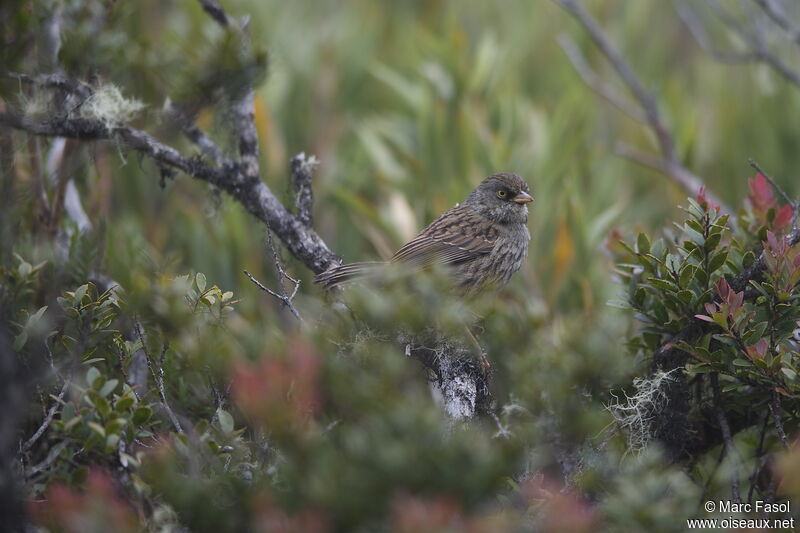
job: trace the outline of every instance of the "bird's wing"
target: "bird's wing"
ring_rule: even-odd
[[[395,262],[406,262],[427,265],[435,263],[450,264],[458,264],[491,252],[497,238],[497,232],[487,220],[468,206],[462,204],[444,213],[427,227],[417,236],[397,251],[391,260]]]

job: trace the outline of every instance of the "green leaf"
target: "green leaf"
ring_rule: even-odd
[[[27,330],[22,330],[20,334],[15,337],[13,347],[14,351],[20,351],[24,347],[27,342],[28,338],[28,334]]]
[[[234,429],[234,421],[232,416],[226,411],[222,409],[217,409],[217,415],[219,422],[220,428],[223,432],[227,434],[231,433]]]
[[[105,428],[101,425],[97,423],[92,421],[93,422],[88,422],[88,426],[96,433],[100,436],[100,437],[105,438],[106,434],[105,433]]]
[[[692,301],[695,295],[693,291],[687,290],[685,289],[680,291],[677,295],[678,299],[684,304],[689,305]]]
[[[198,289],[201,293],[205,290],[206,286],[206,277],[203,273],[199,272],[198,272],[195,277],[195,284],[197,285]]]
[[[705,243],[705,249],[709,252],[714,251],[721,241],[722,234],[718,233],[712,233],[707,239]]]
[[[106,382],[99,391],[99,396],[104,397],[111,393],[115,389],[119,382],[117,379],[111,379]]]
[[[147,406],[139,406],[134,412],[132,417],[132,421],[134,425],[140,425],[148,421],[151,417],[153,413],[151,408]]]
[[[712,273],[717,270],[724,265],[728,255],[727,249],[723,249],[712,256],[709,261],[708,274]]]
[[[696,271],[699,270],[697,266],[690,264],[686,264],[681,270],[679,276],[679,283],[681,287],[688,288],[695,276]]]
[[[651,245],[649,239],[645,233],[639,233],[637,240],[637,249],[640,254],[646,254],[650,252]]]
[[[755,263],[755,255],[752,251],[748,251],[743,255],[742,260],[742,264],[745,269],[750,267],[751,266]]]
[[[118,399],[115,403],[115,409],[117,412],[121,412],[129,410],[133,406],[134,402],[134,398],[127,396],[123,396]]]
[[[87,384],[91,387],[95,380],[100,377],[100,372],[93,366],[88,369],[86,376]]]
[[[650,277],[652,278],[648,278],[648,282],[652,284],[655,287],[663,290],[675,292],[679,292],[679,287],[675,284],[671,282],[657,278]]]
[[[88,290],[88,284],[84,284],[79,287],[74,293],[73,300],[76,304],[80,304],[83,298]]]

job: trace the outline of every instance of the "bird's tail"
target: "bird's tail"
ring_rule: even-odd
[[[379,262],[359,262],[357,263],[343,264],[331,268],[315,276],[314,283],[320,284],[326,288],[331,288],[346,282],[366,278],[378,272],[381,267],[385,267],[387,263]]]

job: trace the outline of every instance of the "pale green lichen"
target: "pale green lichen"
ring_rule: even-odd
[[[21,106],[24,116],[33,120],[41,120],[47,118],[50,114],[52,106],[52,94],[48,91],[42,90],[37,87],[30,95],[21,95]]]
[[[680,369],[674,369],[668,372],[659,371],[647,378],[636,378],[633,383],[636,393],[631,396],[625,394],[624,400],[615,396],[616,401],[608,405],[607,408],[614,418],[618,428],[627,435],[628,443],[628,450],[636,454],[641,453],[652,440],[651,427],[651,422],[663,412],[669,401],[663,387],[666,382],[675,380],[674,374]]]
[[[116,125],[128,122],[134,118],[139,111],[144,108],[144,104],[136,99],[128,99],[124,97],[119,89],[114,84],[105,84],[96,88],[92,94],[79,108],[79,115],[83,118],[102,122],[107,129]]]

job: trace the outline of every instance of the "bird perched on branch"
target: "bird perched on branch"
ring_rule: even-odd
[[[391,263],[407,264],[421,269],[439,263],[449,267],[458,286],[466,293],[473,293],[490,286],[503,286],[521,266],[527,252],[530,236],[527,226],[528,215],[527,204],[533,200],[527,184],[520,176],[510,173],[499,173],[487,177],[470,194],[465,201],[442,214],[413,239],[398,250],[391,259]],[[348,281],[374,275],[386,262],[361,262],[339,265],[317,275],[314,281],[328,288]]]

